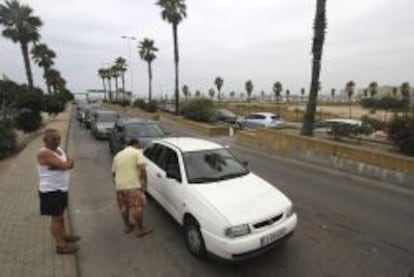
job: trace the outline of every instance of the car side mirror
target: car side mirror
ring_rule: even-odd
[[[181,182],[181,178],[178,168],[169,168],[166,173],[166,177],[170,179],[174,179],[180,182]]]
[[[243,161],[242,163],[244,167],[248,167],[249,164],[248,161]]]

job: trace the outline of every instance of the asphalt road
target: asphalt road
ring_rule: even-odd
[[[277,186],[294,202],[299,218],[299,223],[296,232],[287,242],[256,258],[238,263],[228,263],[210,258],[203,260],[195,259],[186,249],[180,228],[160,206],[150,199],[145,216],[146,223],[156,229],[151,236],[139,239],[132,234],[125,235],[120,215],[116,206],[114,189],[111,180],[111,158],[107,141],[95,141],[88,131],[73,124],[70,135],[69,151],[76,161],[76,167],[72,174],[71,205],[72,222],[76,232],[82,236],[78,258],[81,276],[403,276],[414,277],[414,192],[391,185],[354,177],[311,165],[272,155],[238,145],[230,138],[214,138],[217,142],[228,144],[239,159],[249,161],[249,169]],[[163,124],[164,128],[174,135],[196,135],[190,131]]]

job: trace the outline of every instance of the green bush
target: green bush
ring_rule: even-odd
[[[145,100],[141,99],[136,99],[133,104],[134,107],[136,107],[140,108],[144,110],[146,106]]]
[[[182,112],[183,116],[189,119],[200,122],[211,122],[212,119],[214,114],[214,105],[212,101],[212,100],[205,98],[197,98],[189,101],[184,104],[181,109],[181,114]]]
[[[41,92],[37,91],[32,92],[26,91],[27,92],[23,92],[18,96],[17,103],[17,108],[20,109],[29,109],[33,111],[37,111],[40,112],[43,108],[43,96]]]
[[[406,116],[395,116],[389,124],[388,134],[388,138],[399,147],[402,152],[409,155],[414,156],[414,118]]]
[[[26,133],[36,131],[41,126],[42,120],[41,116],[39,111],[36,111],[28,109],[21,109],[18,113],[17,117],[15,118],[16,128]]]
[[[375,118],[373,118],[365,115],[361,117],[362,124],[365,125],[371,126],[371,128],[375,131],[377,131],[383,129],[384,125],[384,122]]]
[[[152,100],[151,102],[147,103],[146,104],[144,110],[150,113],[154,113],[157,112],[158,108],[158,103],[156,101]]]
[[[0,159],[2,159],[14,153],[17,149],[17,144],[16,135],[14,131],[10,126],[10,122],[0,121]]]
[[[56,96],[54,95],[47,95],[43,97],[43,108],[42,110],[46,112],[50,115],[51,114],[57,115],[59,113],[63,112],[65,108],[65,105],[63,101]]]

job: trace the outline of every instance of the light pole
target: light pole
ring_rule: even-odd
[[[133,70],[131,54],[131,40],[136,40],[136,37],[132,36],[125,35],[121,36],[122,39],[126,39],[127,40],[128,48],[129,63],[130,75],[130,80],[131,98],[131,104],[133,101],[132,102],[133,94]]]

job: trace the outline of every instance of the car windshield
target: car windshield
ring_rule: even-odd
[[[132,123],[126,125],[126,130],[128,134],[128,135],[136,137],[160,137],[164,135],[164,133],[162,129],[156,124],[152,123]]]
[[[227,149],[223,148],[219,149],[184,153],[183,158],[187,173],[188,183],[207,183],[239,177],[248,174],[249,172]]]
[[[97,122],[115,122],[117,118],[117,114],[115,113],[99,113],[97,116]]]

